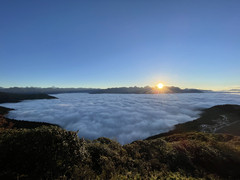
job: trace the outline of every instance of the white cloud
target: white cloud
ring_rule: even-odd
[[[68,130],[79,131],[79,136],[91,139],[94,139],[102,136],[117,139],[121,144],[129,143],[135,140],[147,138],[148,137],[172,129],[175,124],[186,122],[197,118],[201,109],[220,104],[240,104],[240,96],[236,94],[204,93],[200,94],[182,94],[138,95],[100,94],[61,94],[53,95],[60,99],[44,100],[32,100],[15,103],[1,104],[17,110],[10,112],[9,117],[21,120],[37,121],[53,123],[57,124]]]

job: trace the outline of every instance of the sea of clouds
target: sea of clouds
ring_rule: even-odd
[[[193,120],[199,117],[202,109],[211,107],[215,105],[226,104],[240,104],[240,94],[214,93],[175,94],[96,94],[72,93],[70,94],[58,94],[52,95],[60,99],[38,100],[28,100],[18,103],[10,103],[0,104],[3,106],[16,109],[9,113],[8,117],[20,120],[24,120],[46,122],[57,124],[68,130],[76,131],[79,130],[78,136],[88,139],[95,139],[102,136],[118,140],[122,145],[133,141],[146,138],[150,136],[171,130],[177,124]]]

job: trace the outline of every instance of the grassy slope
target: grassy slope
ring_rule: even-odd
[[[153,139],[170,135],[178,133],[191,132],[197,131],[198,132],[219,133],[226,133],[234,135],[240,135],[240,106],[238,105],[218,105],[205,110],[202,112],[201,117],[195,120],[191,121],[181,124],[176,125],[174,130],[170,131],[166,133],[162,133],[148,138],[149,139]]]

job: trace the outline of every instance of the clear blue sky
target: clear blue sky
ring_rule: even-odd
[[[0,0],[0,86],[4,87],[17,86],[28,86],[47,87],[51,86],[66,87],[97,87],[142,86],[148,85],[153,86],[158,82],[181,87],[209,89],[224,89],[240,87],[240,0],[234,0],[143,0],[111,0],[107,1],[101,0],[90,1],[70,0]]]

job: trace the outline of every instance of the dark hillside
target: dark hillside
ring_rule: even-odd
[[[56,99],[56,97],[50,96],[46,94],[18,94],[8,93],[0,92],[0,103],[12,103],[12,102],[14,103],[19,102],[23,100],[27,100],[40,99]]]
[[[147,138],[149,139],[153,139],[178,133],[192,132],[196,131],[200,132],[217,133],[225,133],[240,136],[240,106],[238,105],[230,105],[226,104],[228,105],[220,105],[205,109],[198,119],[181,124],[176,125],[174,130]]]
[[[57,125],[44,122],[38,122],[28,121],[20,120],[10,119],[4,116],[10,111],[14,109],[11,109],[3,107],[0,106],[0,128],[12,128],[16,129],[23,128],[31,129],[32,128],[36,128],[42,126],[59,126]]]
[[[0,128],[34,128],[45,125],[46,126],[58,126],[58,125],[42,122],[33,122],[21,120],[10,119],[4,116],[10,111],[13,110],[5,107],[0,106]],[[56,99],[55,97],[47,95],[48,94],[20,94],[4,93],[0,92],[0,103],[6,103],[19,102],[23,100],[43,99]]]

